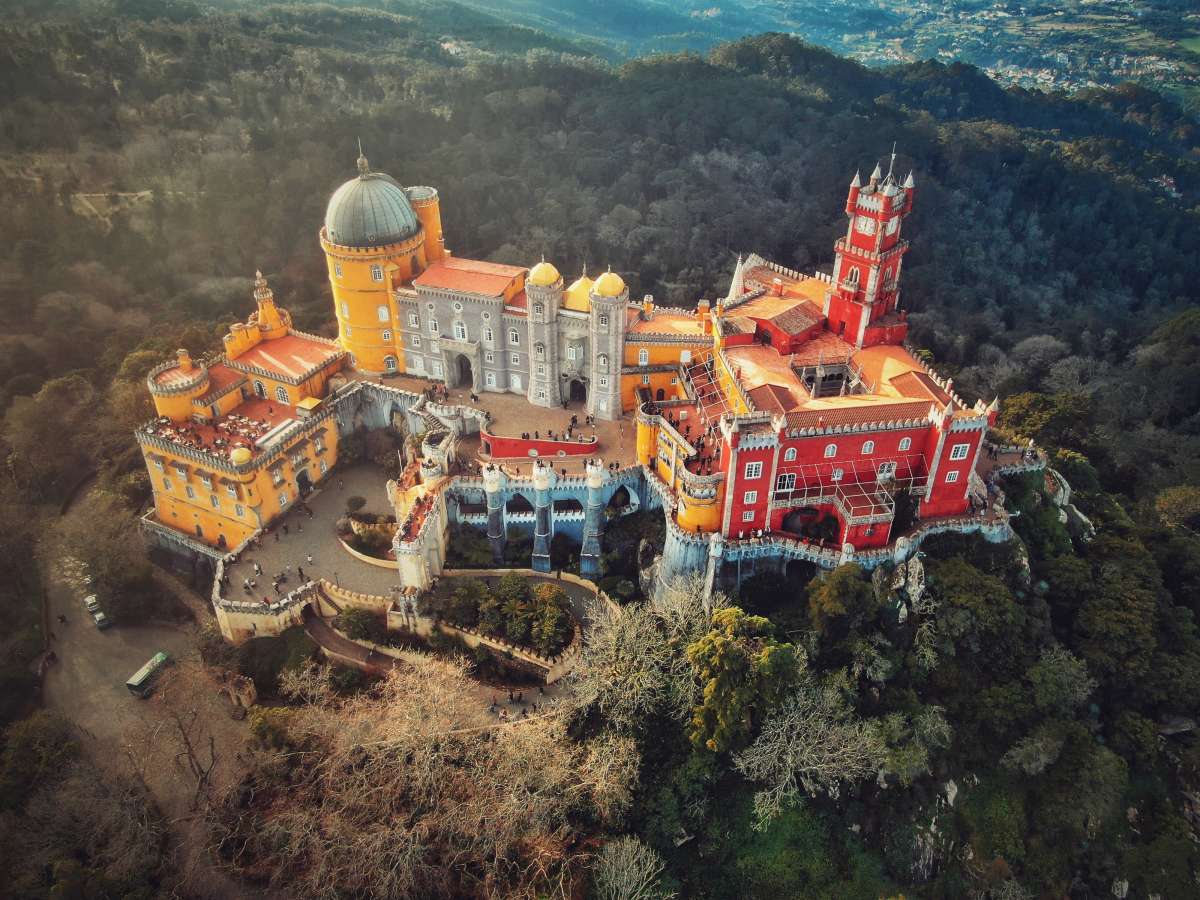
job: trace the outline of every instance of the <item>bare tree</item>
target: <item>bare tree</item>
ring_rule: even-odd
[[[641,843],[636,837],[627,835],[609,842],[597,857],[594,867],[593,880],[596,897],[600,900],[666,900],[674,895],[663,891],[659,883],[664,867],[663,859],[652,849]]]
[[[758,737],[750,747],[734,757],[735,767],[747,778],[766,787],[755,795],[756,827],[765,828],[785,806],[798,799],[802,790],[812,795],[821,791],[836,798],[842,784],[859,780],[873,773],[886,748],[872,724],[854,718],[834,688],[807,681],[786,700],[778,711],[766,720]]]

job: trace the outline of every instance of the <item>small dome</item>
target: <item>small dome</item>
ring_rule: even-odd
[[[588,313],[591,308],[589,295],[594,283],[585,272],[567,288],[563,295],[561,302],[561,308],[574,311]]]
[[[625,291],[626,287],[625,283],[619,275],[609,270],[602,274],[596,281],[593,287],[593,291],[597,296],[608,297],[618,297]]]
[[[359,175],[339,187],[330,198],[325,218],[326,237],[331,243],[351,247],[376,247],[400,242],[415,236],[420,228],[420,222],[403,188],[387,174],[369,172],[365,157],[359,156]]]
[[[233,449],[230,455],[230,461],[236,465],[243,465],[250,462],[253,456],[252,452],[249,448],[243,447],[238,447]]]
[[[559,272],[553,264],[546,262],[544,259],[531,269],[527,278],[528,283],[538,286],[550,286],[558,282],[561,276]]]

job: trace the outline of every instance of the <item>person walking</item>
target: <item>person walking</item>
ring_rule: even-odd
[[[306,557],[307,563],[311,566],[315,560],[313,556],[310,552]]]

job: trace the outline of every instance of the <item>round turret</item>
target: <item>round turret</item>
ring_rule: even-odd
[[[237,447],[232,450],[229,457],[231,462],[235,465],[240,466],[249,463],[253,457],[252,451],[246,447]]]

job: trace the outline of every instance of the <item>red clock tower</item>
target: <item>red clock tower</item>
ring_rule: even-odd
[[[851,184],[846,205],[849,222],[846,236],[836,242],[831,288],[826,297],[824,312],[831,330],[858,348],[884,343],[900,343],[907,330],[903,314],[898,312],[900,271],[903,254],[908,250],[908,242],[900,238],[902,220],[911,212],[915,186],[911,171],[902,185],[896,180],[891,166],[884,176],[878,164],[864,187],[857,172]]]

